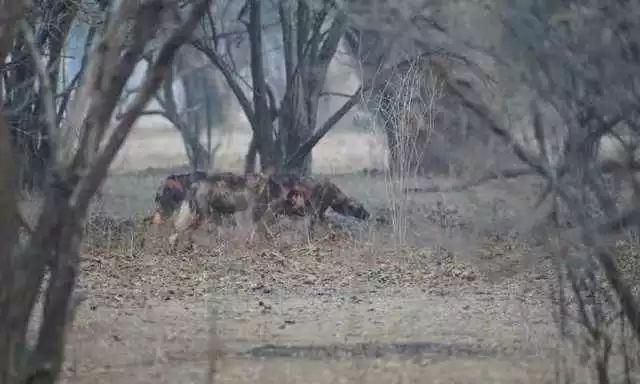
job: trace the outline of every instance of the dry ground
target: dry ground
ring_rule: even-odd
[[[503,231],[517,214],[514,196],[520,183],[487,186],[467,193],[415,195],[405,242],[394,246],[392,225],[362,225],[332,216],[335,227],[325,229],[312,241],[304,236],[304,221],[284,222],[281,239],[271,244],[247,244],[245,230],[226,230],[218,240],[198,233],[194,249],[183,247],[172,253],[166,246],[167,229],[145,230],[117,218],[142,216],[149,211],[153,187],[162,176],[114,176],[105,187],[105,201],[89,223],[80,287],[89,297],[82,303],[69,343],[64,383],[204,383],[209,366],[212,328],[219,339],[215,346],[224,352],[218,364],[217,381],[227,383],[347,382],[370,383],[409,382],[474,383],[552,382],[557,354],[547,289],[553,280],[544,261],[514,232]],[[360,176],[334,178],[348,192],[363,199],[375,215],[384,214],[386,181]],[[127,195],[127,191],[148,191],[147,195]],[[107,211],[116,223],[104,221]]]
[[[86,295],[78,310],[68,344],[63,383],[206,383],[212,360],[217,362],[216,383],[551,383],[561,356],[571,356],[558,348],[548,291],[554,280],[548,262],[532,234],[537,232],[520,218],[530,216],[532,180],[490,183],[462,193],[414,194],[400,204],[408,213],[394,216],[394,197],[385,178],[357,175],[333,176],[334,181],[350,194],[363,200],[374,216],[396,217],[391,224],[359,223],[335,216],[312,240],[305,235],[304,221],[283,220],[278,241],[247,243],[247,228],[227,229],[217,238],[198,232],[194,246],[171,251],[166,246],[168,228],[144,229],[138,222],[151,210],[156,185],[170,170],[150,170],[112,175],[103,188],[103,200],[96,203],[88,224],[79,290]],[[362,152],[352,151],[351,157],[362,161],[342,164],[343,170],[377,165]],[[125,154],[142,159],[149,155],[132,145]],[[448,184],[451,180],[417,180],[422,184]],[[577,378],[588,378],[586,371],[577,368]],[[329,158],[332,153],[320,151],[315,156]]]

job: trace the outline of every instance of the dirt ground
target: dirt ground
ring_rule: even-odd
[[[219,237],[197,232],[194,245],[183,244],[173,251],[167,247],[168,228],[148,229],[137,223],[152,209],[154,188],[167,171],[112,176],[103,189],[103,200],[97,203],[88,224],[79,290],[86,297],[79,307],[68,345],[62,383],[428,383],[537,383],[554,382],[560,354],[552,312],[548,291],[554,280],[547,258],[531,238],[532,230],[521,220],[527,189],[523,182],[495,182],[461,193],[412,194],[399,206],[385,178],[357,175],[332,177],[346,192],[363,200],[374,217],[392,217],[391,224],[361,223],[330,214],[330,223],[312,238],[307,237],[304,220],[283,220],[275,242],[248,242],[246,226],[225,229]],[[423,185],[446,184],[449,180],[419,180]],[[402,208],[406,213],[399,216],[389,212]],[[588,378],[586,371],[576,371]]]
[[[181,244],[176,251],[168,248],[169,228],[148,228],[140,223],[152,211],[154,191],[161,179],[175,170],[162,167],[185,162],[177,139],[132,135],[88,220],[78,292],[82,298],[69,336],[62,383],[374,383],[556,383],[556,372],[563,363],[573,366],[576,382],[589,382],[591,376],[567,350],[559,346],[549,291],[555,281],[546,251],[537,240],[546,234],[534,225],[535,180],[494,181],[463,192],[401,194],[385,176],[368,176],[358,173],[330,177],[347,193],[362,200],[373,218],[365,223],[330,214],[329,223],[309,239],[304,220],[282,220],[276,242],[248,241],[248,225],[225,229],[218,237],[197,232],[194,245]],[[384,154],[377,148],[349,145],[350,136],[337,134],[314,153],[315,172],[338,173],[382,166]],[[242,155],[242,143],[234,145],[216,161],[231,170]],[[447,186],[457,180],[433,179],[407,180],[407,184]],[[163,156],[149,152],[151,140],[165,140]]]

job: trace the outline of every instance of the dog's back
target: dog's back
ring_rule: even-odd
[[[266,178],[256,175],[240,175],[229,172],[218,173],[207,175],[207,177],[192,184],[189,194],[192,201],[192,205],[199,213],[207,216],[214,214],[230,215],[239,212],[247,210],[255,198],[256,193],[263,188]]]
[[[326,178],[317,179],[309,176],[301,176],[290,174],[273,175],[269,180],[270,184],[271,200],[279,199],[286,199],[285,209],[287,214],[303,215],[307,213],[311,210],[313,215],[323,219],[325,211],[330,207],[337,213],[365,220],[369,217],[369,213],[359,201],[346,195],[336,184]]]

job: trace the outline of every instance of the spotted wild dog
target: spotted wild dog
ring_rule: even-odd
[[[191,184],[182,203],[178,214],[174,222],[176,232],[170,239],[171,244],[176,242],[179,235],[188,231],[190,236],[191,232],[201,226],[203,222],[207,222],[207,230],[211,233],[212,223],[218,230],[222,223],[223,218],[230,217],[233,226],[237,226],[235,213],[250,212],[249,208],[255,200],[255,196],[266,180],[263,176],[255,174],[239,175],[229,172],[223,172],[210,175]]]
[[[221,225],[223,216],[232,216],[237,213],[247,211],[252,203],[255,199],[254,195],[264,182],[263,177],[255,174],[243,175],[237,175],[230,172],[225,172],[212,175],[198,182],[193,184],[190,190],[190,200],[191,207],[199,217],[200,220],[205,219],[212,221],[217,225]],[[233,226],[238,225],[234,217]]]
[[[325,222],[325,214],[327,209],[330,208],[337,213],[342,215],[356,218],[362,220],[366,220],[370,217],[370,213],[366,209],[363,204],[354,198],[348,196],[335,184],[327,179],[324,179],[313,183],[311,203],[313,211],[314,217]]]
[[[239,175],[229,172],[210,175],[192,184],[174,222],[176,233],[169,239],[174,245],[178,238],[187,232],[189,238],[192,232],[206,222],[210,233],[212,224],[218,229],[222,224],[222,218],[229,215],[233,219],[232,223],[237,226],[234,215],[238,213],[253,214],[260,211],[260,219],[265,213],[278,215],[297,216],[305,216],[309,202],[310,194],[306,192],[305,187],[293,181],[256,174]],[[258,220],[252,220],[255,226]],[[264,208],[255,209],[257,205]],[[252,231],[251,239],[256,232]]]
[[[267,176],[263,181],[262,185],[256,191],[254,196],[255,200],[253,206],[251,214],[254,227],[251,236],[252,239],[257,231],[266,235],[272,237],[269,227],[275,222],[278,216],[294,216],[301,217],[306,216],[309,210],[311,194],[309,188],[300,182],[296,176],[290,175],[276,175]]]
[[[310,231],[314,229],[317,220],[324,222],[327,209],[332,208],[335,212],[345,216],[351,216],[363,220],[369,219],[370,214],[361,203],[343,193],[337,185],[325,178],[319,180],[309,177],[304,177],[288,174],[270,175],[265,189],[259,195],[252,214],[253,220],[260,232],[267,234],[267,226],[275,221],[276,217],[281,215],[294,216],[310,216]]]
[[[317,220],[324,221],[326,209],[331,208],[337,213],[363,220],[368,219],[369,213],[360,202],[344,194],[339,187],[327,179],[316,180],[312,178],[286,174],[278,174],[267,176],[258,174],[240,175],[227,172],[210,175],[192,184],[181,206],[175,222],[176,232],[169,241],[174,243],[179,234],[199,228],[205,220],[209,226],[213,223],[218,227],[222,224],[222,217],[226,215],[232,216],[239,212],[250,212],[255,229],[271,237],[268,227],[280,216],[310,217],[311,221],[310,230],[312,230]],[[252,231],[252,239],[256,231]]]
[[[196,171],[196,172],[181,174],[173,174],[164,179],[157,189],[155,197],[155,202],[156,208],[151,220],[153,224],[161,224],[174,214],[184,199],[188,190],[193,183],[206,178],[206,172]]]

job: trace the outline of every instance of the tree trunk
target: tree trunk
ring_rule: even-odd
[[[185,143],[189,145],[190,156],[191,164],[194,171],[200,169],[202,160],[206,151],[201,151],[204,149],[200,143],[200,124],[201,120],[198,111],[198,92],[200,88],[198,82],[197,73],[193,72],[184,76],[183,80],[185,95],[185,106],[187,111],[185,118],[187,125],[182,127],[183,136],[188,135],[189,139]]]
[[[44,185],[47,165],[52,159],[49,134],[47,126],[41,116],[43,112],[43,96],[32,87],[36,73],[34,64],[28,48],[20,38],[12,53],[13,58],[21,61],[21,65],[16,68],[15,76],[7,88],[14,90],[6,102],[9,109],[13,109],[14,117],[12,121],[14,142],[20,166],[18,173],[19,184],[25,189],[31,191],[41,191]],[[49,57],[47,64],[50,75],[50,83],[55,93],[57,89],[61,66],[60,60],[66,39],[77,10],[76,2],[57,1],[52,3],[52,9],[45,19],[38,21],[40,27],[37,32],[36,39],[37,48],[48,53]],[[55,27],[50,26],[55,19]]]
[[[10,384],[16,383],[21,357],[17,355],[19,346],[23,345],[24,339],[23,334],[18,334],[13,331],[18,325],[13,322],[9,309],[13,307],[18,298],[13,288],[15,280],[22,278],[22,271],[17,268],[18,262],[14,251],[18,238],[16,219],[18,213],[17,208],[16,179],[16,167],[9,124],[5,118],[3,105],[5,101],[0,102],[0,240],[0,280],[0,382]],[[0,62],[4,63],[14,43],[15,29],[15,24],[22,17],[23,5],[21,1],[15,0],[0,0],[0,8],[4,11],[7,18],[4,22],[0,22]],[[2,96],[0,91],[0,101]]]
[[[309,106],[305,97],[305,91],[301,75],[295,74],[285,94],[280,112],[279,127],[282,137],[285,154],[285,158],[290,158],[311,135],[315,125],[308,125],[316,119],[310,115]],[[293,173],[301,175],[309,175],[311,172],[311,153],[309,152],[302,161],[292,164],[287,170]]]
[[[17,346],[22,346],[24,341],[21,334],[14,332],[15,324],[11,322],[11,315],[7,309],[12,307],[18,298],[13,289],[15,279],[22,278],[22,271],[18,270],[14,250],[18,235],[16,222],[17,204],[15,177],[15,164],[12,151],[9,127],[3,115],[0,111],[0,239],[0,262],[1,266],[0,271],[0,347],[0,383],[14,383],[16,378],[14,374],[17,370],[17,365],[21,357],[15,355],[19,352]]]
[[[275,149],[273,126],[268,101],[268,93],[263,63],[262,36],[261,3],[259,0],[249,0],[249,15],[250,19],[249,28],[250,50],[250,61],[253,86],[253,101],[255,108],[255,128],[254,135],[260,159],[261,167],[263,172],[269,173],[278,170],[280,161],[277,157]]]
[[[248,149],[245,159],[245,163],[244,174],[250,174],[255,173],[256,169],[257,157],[258,153],[257,152],[257,144],[255,139],[252,134],[252,137]]]

